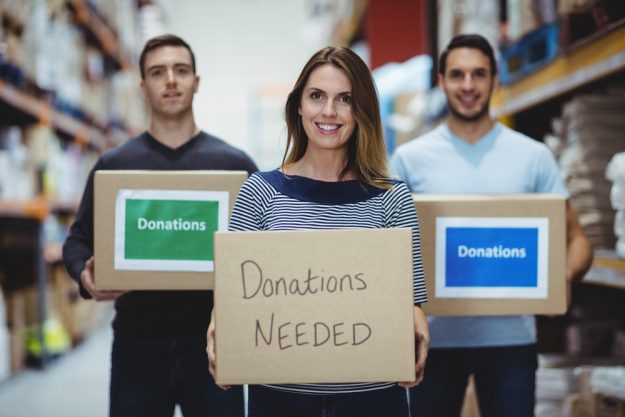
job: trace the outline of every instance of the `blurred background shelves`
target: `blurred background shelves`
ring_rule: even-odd
[[[31,123],[37,122],[51,125],[83,146],[90,146],[98,151],[102,151],[112,145],[112,140],[104,134],[104,132],[96,127],[90,126],[66,114],[54,109],[49,103],[42,99],[36,97],[18,89],[5,82],[0,79],[0,99],[7,105],[22,113],[27,117],[32,119]],[[18,117],[14,117],[13,120],[19,119]]]
[[[534,72],[524,76],[517,77],[516,81],[501,87],[493,96],[493,114],[497,117],[509,116],[567,93],[625,69],[625,22],[620,22],[613,29],[599,35],[570,51],[561,54]]]
[[[625,259],[617,256],[614,251],[600,250],[596,250],[592,267],[588,273],[584,278],[582,282],[588,284],[601,285],[625,290]]]
[[[99,46],[114,62],[118,69],[128,70],[132,68],[132,61],[129,54],[125,50],[120,41],[116,30],[112,28],[110,23],[106,22],[91,1],[79,0],[68,0],[67,5],[71,9],[75,16],[76,23],[82,30],[86,32],[87,36],[92,37]]]
[[[143,39],[138,29],[140,3],[135,1],[67,0],[44,1],[32,0],[0,0],[0,288],[6,307],[6,323],[10,341],[11,373],[16,373],[27,364],[42,367],[80,341],[97,323],[102,307],[79,298],[77,285],[68,277],[62,264],[62,247],[89,173],[100,154],[144,129],[148,114],[138,89],[140,78],[136,66],[137,51],[142,47]]]

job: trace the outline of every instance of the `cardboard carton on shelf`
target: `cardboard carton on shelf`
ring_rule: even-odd
[[[574,393],[576,394],[572,394],[565,399],[562,405],[562,411],[561,415],[564,417],[594,417],[593,402],[585,398],[579,393]]]
[[[98,290],[200,290],[213,288],[213,233],[218,230],[227,230],[228,218],[239,189],[247,177],[247,172],[243,171],[97,171],[95,176],[94,224],[95,280]]]
[[[97,303],[92,300],[86,300],[79,296],[78,284],[71,279],[62,265],[54,265],[52,268],[51,291],[52,295],[52,305],[56,315],[66,331],[74,345],[79,343],[92,331],[103,322],[104,318],[112,307],[111,303]]]
[[[594,417],[625,417],[625,400],[620,399],[612,397],[597,393],[594,398]]]
[[[26,363],[26,347],[24,342],[26,327],[26,299],[24,290],[6,292],[7,320],[8,330],[9,328],[11,367],[11,373],[15,374],[24,368]]]
[[[217,368],[217,381],[221,384],[266,383],[328,383],[414,380],[415,351],[414,336],[414,312],[412,292],[412,240],[410,228],[400,229],[360,229],[252,232],[228,232],[216,234],[215,304]]]
[[[430,302],[424,304],[424,311],[429,315],[445,316],[468,315],[563,314],[566,309],[565,256],[565,200],[559,196],[543,194],[525,194],[521,195],[413,195],[421,230],[421,245]]]

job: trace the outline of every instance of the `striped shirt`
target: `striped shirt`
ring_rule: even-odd
[[[403,182],[390,180],[393,186],[387,190],[354,181],[326,182],[298,176],[287,176],[277,170],[254,174],[246,181],[240,190],[231,215],[229,230],[234,231],[328,229],[355,228],[395,228],[408,227],[412,228],[413,251],[413,297],[415,305],[427,301],[420,247],[420,239],[417,215],[409,190]],[[328,394],[360,392],[391,387],[394,383],[383,382],[379,383],[338,384],[308,384],[266,385],[269,387],[285,391],[308,394]]]

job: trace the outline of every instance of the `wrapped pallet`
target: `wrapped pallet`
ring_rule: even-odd
[[[611,183],[605,178],[605,169],[614,154],[625,151],[625,143],[622,139],[622,133],[625,129],[625,121],[623,114],[625,100],[622,96],[600,95],[578,95],[563,107],[563,125],[564,147],[559,160],[567,186],[570,192],[571,203],[576,210],[583,228],[591,243],[595,249],[613,249],[616,242],[614,231],[615,212],[610,202]]]
[[[617,254],[621,257],[625,257],[625,151],[614,155],[607,167],[606,172],[606,178],[612,182],[610,200],[612,207],[616,210],[616,214],[614,224],[614,232],[617,238],[616,247]]]

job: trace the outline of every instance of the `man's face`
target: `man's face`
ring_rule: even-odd
[[[444,74],[439,74],[439,87],[445,92],[451,116],[466,122],[476,122],[481,120],[485,117],[489,117],[489,103],[492,92],[497,81],[497,77],[492,74],[489,57],[477,49],[465,47],[453,49],[448,55],[446,61],[446,69]]]
[[[186,48],[178,46],[164,46],[149,52],[145,57],[144,78],[141,83],[141,89],[152,111],[152,117],[159,117],[174,118],[187,112],[191,111],[192,101],[199,84],[199,77],[193,73],[191,55]]]

